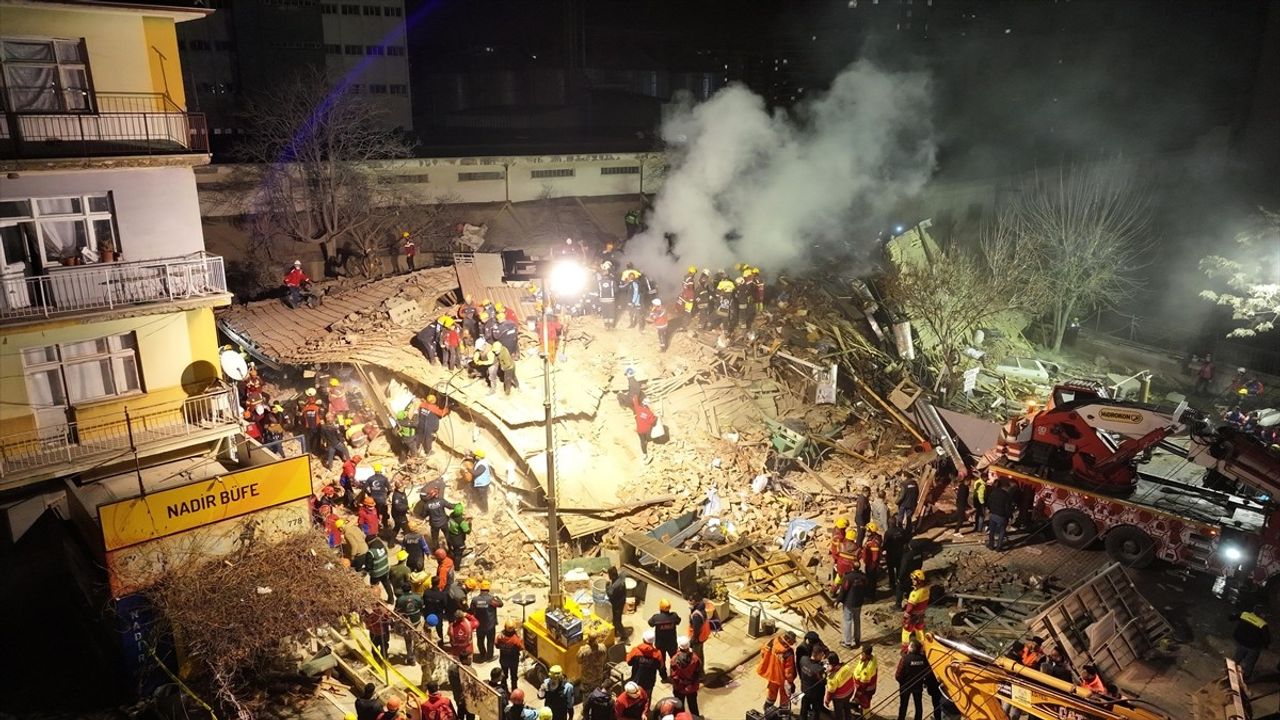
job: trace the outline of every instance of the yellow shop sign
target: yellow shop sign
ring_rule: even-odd
[[[106,550],[110,551],[192,529],[306,497],[312,492],[309,460],[305,455],[179,487],[160,491],[138,498],[105,504],[98,508]]]

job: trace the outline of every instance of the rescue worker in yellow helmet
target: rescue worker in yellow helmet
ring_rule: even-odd
[[[914,639],[923,643],[925,626],[925,613],[929,605],[931,589],[928,585],[924,571],[919,569],[911,573],[912,588],[903,609],[902,652],[906,652],[910,641]]]
[[[546,704],[540,714],[549,710],[551,720],[569,720],[575,699],[573,684],[566,678],[561,665],[552,665],[549,669],[549,675],[543,682],[538,691],[538,697],[544,699]]]

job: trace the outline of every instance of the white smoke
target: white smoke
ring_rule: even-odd
[[[667,281],[665,289],[690,266],[730,269],[738,261],[772,272],[800,270],[835,255],[846,256],[868,248],[899,202],[916,194],[932,175],[936,153],[930,111],[930,85],[924,74],[886,72],[867,62],[859,62],[842,71],[826,94],[787,113],[768,114],[763,99],[741,85],[730,85],[703,103],[676,102],[663,123],[662,135],[669,148],[671,162],[646,232],[628,243],[626,257],[653,276]],[[677,237],[669,254],[666,232]]]

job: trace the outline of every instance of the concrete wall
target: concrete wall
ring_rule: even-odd
[[[59,172],[21,172],[16,179],[7,179],[0,183],[0,199],[16,199],[78,195],[87,193],[112,192],[122,261],[134,261],[179,256],[203,250],[204,245],[200,222],[200,207],[192,170],[187,167],[117,170],[98,170]]]
[[[166,16],[144,16],[144,11],[89,7],[78,5],[36,7],[6,4],[0,12],[3,16],[3,31],[6,37],[26,36],[76,40],[84,38],[88,51],[90,70],[96,92],[113,92],[164,93],[158,64],[153,68],[153,43],[168,57],[165,67],[170,93],[176,101],[184,97],[177,51],[174,18]]]
[[[25,348],[72,342],[131,332],[137,333],[139,369],[145,394],[93,403],[76,409],[76,420],[83,422],[119,414],[126,405],[136,412],[148,406],[164,404],[198,392],[219,375],[218,353],[213,311],[210,307],[185,311],[88,323],[64,321],[6,333],[0,337],[0,396],[5,399],[0,405],[0,436],[32,429],[33,420],[28,403],[21,352]]]
[[[660,187],[666,160],[662,153],[618,153],[604,154],[552,156],[508,156],[413,159],[373,164],[379,171],[394,177],[397,190],[419,203],[451,202],[455,203],[516,202],[561,197],[593,197],[655,192]],[[256,169],[251,166],[235,165],[215,165],[196,169],[201,213],[207,217],[221,217],[242,214],[252,198],[256,183]],[[535,177],[534,172],[572,171],[571,176]],[[604,168],[636,168],[637,172],[622,174],[604,174]],[[470,173],[498,173],[494,179],[462,179]]]

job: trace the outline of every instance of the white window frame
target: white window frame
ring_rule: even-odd
[[[40,349],[51,352],[56,359],[27,364],[25,351],[23,357],[24,376],[29,378],[56,369],[61,383],[61,393],[69,407],[97,402],[109,399],[139,395],[145,393],[141,366],[138,360],[136,332],[131,332],[41,347],[24,348],[24,351]],[[89,396],[77,397],[74,389],[79,383],[69,382],[68,369],[84,365],[101,367],[104,360],[108,369],[111,389],[105,393]],[[107,349],[93,354],[65,357],[65,347],[69,345],[107,340]],[[128,368],[137,384],[130,388]]]
[[[2,202],[27,202],[29,207],[29,214],[25,216],[0,216],[0,227],[9,227],[31,222],[34,226],[38,245],[42,254],[41,262],[46,267],[58,266],[63,258],[50,258],[45,243],[45,231],[42,223],[61,222],[79,222],[84,224],[85,245],[76,247],[77,256],[82,256],[82,252],[86,247],[92,250],[95,256],[100,252],[100,242],[98,236],[97,221],[106,221],[110,223],[112,249],[118,254],[120,250],[119,232],[115,217],[112,192],[76,195],[16,198],[5,198]],[[79,200],[81,211],[66,213],[41,213],[40,202],[52,200]],[[107,210],[91,210],[91,200],[106,200]],[[0,263],[12,263],[18,259],[5,258],[0,249]]]
[[[86,46],[83,38],[68,38],[13,36],[2,36],[0,40],[0,87],[4,91],[3,106],[16,112],[27,113],[95,113],[95,105],[93,101],[92,80]],[[52,68],[56,86],[49,89],[54,91],[57,102],[57,108],[12,107],[14,94],[9,91],[8,71],[10,67],[39,67]],[[23,44],[48,44],[52,53],[52,60],[7,59],[6,43]],[[74,62],[62,60],[59,51],[60,46],[75,46],[79,60]],[[83,73],[84,87],[68,87],[66,71]],[[37,88],[25,88],[32,91]]]

